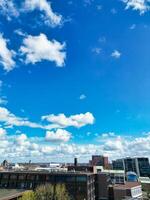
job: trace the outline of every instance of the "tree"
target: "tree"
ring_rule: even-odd
[[[63,184],[58,184],[57,186],[56,184],[55,191],[55,200],[70,200],[70,198],[66,189],[65,185]]]
[[[45,184],[47,185],[42,185],[38,187],[37,188],[35,192],[35,194],[36,200],[53,200],[54,198],[54,186],[50,184]]]
[[[50,184],[45,184],[47,185],[42,185],[38,187],[37,188],[35,192],[35,195],[36,199],[34,200],[70,200],[68,193],[64,184],[58,184],[54,185]]]
[[[24,192],[21,198],[18,199],[20,200],[36,200],[35,195],[36,194],[32,191],[26,191],[27,192]]]

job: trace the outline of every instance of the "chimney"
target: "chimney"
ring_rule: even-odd
[[[74,158],[74,166],[76,167],[78,163],[77,158]]]

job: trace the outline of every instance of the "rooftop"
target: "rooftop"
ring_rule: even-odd
[[[118,189],[125,190],[129,189],[140,186],[142,185],[138,182],[127,182],[124,184],[117,184],[113,186],[115,189]]]
[[[145,183],[150,184],[150,178],[148,177],[139,177],[139,181],[142,183]]]
[[[62,171],[58,172],[60,171],[54,172],[56,171],[52,172],[54,171],[51,172],[50,170],[50,172],[46,170],[40,171],[36,171],[26,170],[28,171],[22,170],[24,171],[20,170],[19,171],[13,170],[9,170],[7,171],[0,171],[0,174],[7,173],[11,173],[20,174],[18,173],[24,174],[28,173],[33,174],[47,174],[58,175],[56,174],[63,175],[90,175],[94,174],[90,172],[86,172],[72,171]]]
[[[24,192],[24,190],[10,189],[0,189],[0,200],[8,200],[16,197],[20,197],[23,192]]]

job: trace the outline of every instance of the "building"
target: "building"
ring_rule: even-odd
[[[150,177],[150,166],[149,159],[147,158],[143,158],[145,157],[141,158],[143,157],[139,158],[135,158],[137,173],[137,174],[140,178],[140,176],[143,177]]]
[[[141,157],[133,158],[127,157],[129,158],[119,159],[112,162],[113,168],[114,169],[118,170],[119,168],[120,170],[124,169],[126,173],[129,172],[135,172],[139,178],[140,176],[145,177],[150,177],[150,168],[149,159],[147,158]]]
[[[93,154],[92,159],[90,162],[91,165],[96,166],[103,166],[104,168],[108,168],[109,166],[108,157],[103,156],[99,155],[94,155]]]
[[[113,190],[113,197],[110,199],[119,200],[127,199],[130,200],[142,200],[142,189],[140,183],[136,182],[127,182],[124,184],[119,184],[112,186]]]
[[[113,169],[116,170],[125,170],[124,165],[123,159],[116,159],[118,160],[113,160],[112,163]]]
[[[142,186],[142,190],[146,192],[150,192],[150,178],[146,177],[139,177],[139,182],[140,182]]]
[[[96,199],[99,200],[106,200],[110,199],[109,196],[113,197],[113,191],[111,196],[109,193],[109,187],[110,185],[119,184],[125,184],[125,176],[124,171],[120,170],[122,171],[116,170],[103,170],[103,172],[98,172],[100,173],[96,174],[95,179],[95,189],[96,193],[95,191]]]
[[[95,200],[95,176],[93,173],[79,172],[51,172],[21,171],[9,171],[4,172],[0,172],[0,188],[15,189],[22,189],[26,190],[30,189],[34,189],[39,185],[48,183],[55,184],[53,185],[60,183],[65,184],[68,191],[73,200]]]

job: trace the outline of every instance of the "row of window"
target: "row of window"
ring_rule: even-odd
[[[42,181],[59,182],[85,182],[87,181],[87,177],[85,176],[58,176],[44,175],[40,175],[24,174],[1,174],[0,179],[1,180],[5,179],[6,180],[27,180]]]

